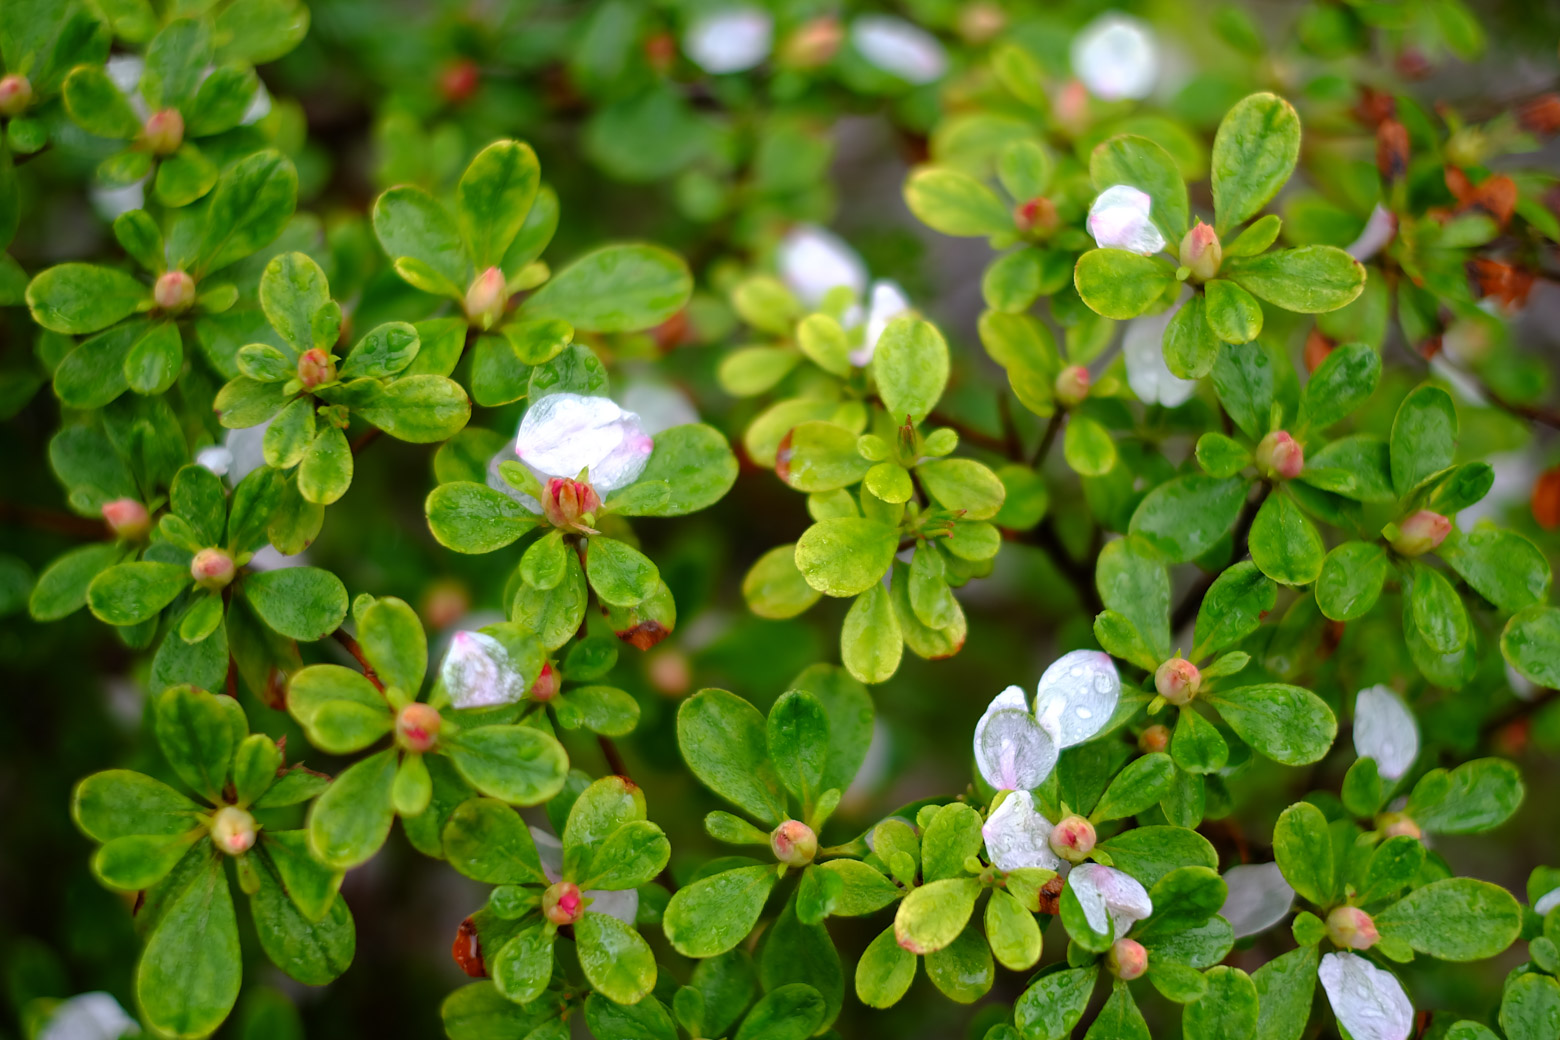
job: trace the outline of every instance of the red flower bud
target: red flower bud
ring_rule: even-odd
[[[1554,530],[1560,527],[1560,465],[1544,471],[1535,482],[1531,499],[1531,510],[1536,523],[1546,530]]]
[[[1053,852],[1062,859],[1074,864],[1083,862],[1094,849],[1096,842],[1095,828],[1088,820],[1080,816],[1073,815],[1065,818],[1056,824],[1049,836],[1049,844]]]
[[[812,862],[816,854],[818,845],[816,836],[812,829],[800,821],[787,819],[774,829],[771,835],[770,842],[773,853],[778,861],[792,867],[802,867]]]
[[[468,58],[461,58],[445,66],[439,75],[438,84],[440,94],[449,104],[460,104],[468,100],[473,96],[480,85],[480,71],[476,63]]]
[[[1348,949],[1361,950],[1370,949],[1379,939],[1379,934],[1371,917],[1358,907],[1340,906],[1330,912],[1325,923],[1329,939],[1337,946]]]
[[[561,685],[559,674],[550,662],[544,662],[541,672],[533,684],[528,694],[531,699],[541,702],[546,702],[557,696]]]
[[[424,703],[413,702],[402,708],[396,717],[396,742],[404,751],[419,753],[431,751],[437,746],[439,733],[442,726],[442,718],[436,709]]]
[[[1179,250],[1179,263],[1190,270],[1189,279],[1195,283],[1205,282],[1217,276],[1222,262],[1222,245],[1213,228],[1199,220],[1183,237]]]
[[[148,511],[141,503],[133,499],[121,498],[103,504],[101,511],[105,521],[115,537],[125,540],[136,541],[144,538],[150,528],[150,520]]]
[[[1158,693],[1171,703],[1179,706],[1187,703],[1195,697],[1200,688],[1201,677],[1199,669],[1191,662],[1181,657],[1175,657],[1163,662],[1155,672],[1155,686]]]
[[[316,347],[303,352],[300,356],[297,367],[297,375],[304,389],[311,391],[318,387],[335,381],[337,377],[336,365],[326,350]]]
[[[1039,237],[1047,237],[1056,231],[1061,223],[1054,203],[1048,197],[1040,196],[1019,204],[1014,210],[1014,220],[1018,230],[1024,233],[1031,233]]]
[[[254,845],[258,829],[252,814],[235,806],[225,806],[214,815],[209,826],[209,832],[215,846],[224,853],[235,856],[245,853]]]
[[[1108,970],[1123,981],[1130,981],[1138,978],[1147,972],[1148,964],[1148,952],[1141,944],[1131,939],[1123,938],[1115,941],[1107,954],[1106,961]]]
[[[205,548],[196,553],[191,562],[191,575],[201,587],[214,591],[222,589],[231,582],[236,572],[236,568],[232,557],[222,550],[215,548]]]
[[[142,134],[142,142],[149,151],[156,155],[168,155],[177,151],[182,143],[185,129],[182,114],[176,108],[166,108],[151,115],[145,123]]]
[[[486,330],[492,327],[504,315],[508,302],[508,292],[503,272],[497,266],[487,268],[472,281],[465,298],[465,310],[470,323]]]
[[[651,34],[645,41],[643,47],[647,62],[655,72],[663,75],[670,71],[676,59],[677,51],[677,42],[671,34],[663,31]]]
[[[1058,403],[1065,407],[1074,407],[1083,401],[1088,395],[1091,379],[1088,369],[1081,365],[1074,365],[1063,369],[1056,377],[1053,387],[1055,397]]]
[[[1139,737],[1138,744],[1140,750],[1145,753],[1152,753],[1165,751],[1168,749],[1171,737],[1171,731],[1165,725],[1155,724],[1145,729]]]
[[[9,74],[0,79],[0,116],[12,118],[22,114],[33,101],[33,89],[27,77],[19,74]]]
[[[560,881],[553,884],[543,893],[541,906],[544,917],[550,922],[559,926],[570,925],[578,922],[585,912],[585,903],[583,895],[575,883],[567,881]]]
[[[159,276],[155,283],[153,292],[154,302],[159,309],[171,314],[177,314],[186,310],[194,303],[196,296],[196,288],[194,280],[188,273],[177,270],[170,270]]]
[[[1443,515],[1427,510],[1419,510],[1397,525],[1389,525],[1384,533],[1393,549],[1401,555],[1410,557],[1422,555],[1435,549],[1444,541],[1451,529],[1451,521]]]
[[[601,500],[591,484],[568,478],[554,477],[549,479],[544,490],[542,503],[544,515],[555,526],[585,531],[593,531],[594,514],[601,508]]]
[[[1255,455],[1256,466],[1261,474],[1269,479],[1292,479],[1300,475],[1304,466],[1304,454],[1301,445],[1285,430],[1269,432],[1258,445]]]

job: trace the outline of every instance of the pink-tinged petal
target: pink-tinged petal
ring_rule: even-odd
[[[633,482],[644,471],[654,444],[644,431],[637,415],[625,411],[609,398],[562,392],[546,395],[533,403],[523,418],[515,443],[517,458],[541,477],[577,477],[582,470],[588,470],[590,484],[602,495]]]
[[[1110,656],[1100,651],[1078,650],[1066,654],[1047,668],[1040,681],[1034,712],[1041,726],[1053,737],[1061,749],[1089,740],[1103,728],[1113,715],[1119,702],[1121,685],[1119,675]]]
[[[1395,781],[1405,775],[1414,762],[1419,750],[1419,734],[1415,717],[1400,695],[1384,684],[1361,689],[1357,696],[1353,729],[1353,740],[1357,756],[1375,759],[1379,775],[1385,780]]]
[[[1102,192],[1092,204],[1087,220],[1088,230],[1101,248],[1116,248],[1143,255],[1151,255],[1164,249],[1167,243],[1162,234],[1150,218],[1152,199],[1147,193],[1127,185],[1115,185]]]
[[[638,890],[630,889],[621,891],[587,890],[583,894],[592,901],[586,907],[587,912],[594,912],[613,917],[631,926],[635,924],[639,901]]]
[[[1397,229],[1397,219],[1393,213],[1379,203],[1374,208],[1365,226],[1356,240],[1344,250],[1353,258],[1362,262],[1370,259],[1394,239]]]
[[[688,58],[705,71],[717,75],[744,71],[759,65],[771,52],[774,25],[771,16],[759,8],[741,6],[716,10],[697,19],[690,25],[683,38],[683,49]]]
[[[520,672],[501,643],[491,636],[475,631],[457,631],[452,637],[439,672],[439,679],[455,709],[496,706],[516,703],[522,699],[533,681]]]
[[[1324,955],[1319,966],[1318,975],[1336,1017],[1354,1040],[1407,1040],[1413,1030],[1413,1006],[1396,976],[1356,954],[1335,952]]]
[[[852,23],[849,33],[852,46],[869,63],[912,84],[927,84],[941,78],[947,69],[947,53],[937,38],[909,21],[891,15],[867,14],[859,17]]]
[[[563,861],[561,841],[553,834],[535,826],[529,828],[544,874],[550,882],[555,883],[560,880]]]
[[[1028,791],[1020,790],[1012,793],[990,814],[982,829],[988,855],[993,865],[1004,871],[1028,868],[1059,870],[1062,864],[1048,844],[1053,824],[1035,808],[1032,796]]]
[[[1291,909],[1296,894],[1284,878],[1276,863],[1236,865],[1223,875],[1228,891],[1220,913],[1231,926],[1236,938],[1257,934],[1285,919]]]
[[[1010,686],[993,701],[975,728],[974,751],[977,767],[988,784],[999,790],[1028,790],[1040,785],[1055,767],[1059,749],[1054,739],[1042,729],[1028,710],[1022,689]]]
[[[1134,394],[1146,404],[1159,404],[1171,408],[1177,407],[1191,397],[1198,385],[1196,380],[1181,379],[1170,372],[1163,356],[1163,337],[1171,319],[1181,306],[1180,302],[1160,314],[1141,317],[1128,322],[1122,345],[1122,353],[1126,366],[1128,383]]]
[[[141,1035],[140,1028],[111,994],[100,990],[71,997],[53,1009],[42,1028],[36,1035],[38,1040],[118,1040],[122,1037]]]
[[[815,308],[832,289],[843,286],[849,288],[858,299],[865,293],[868,279],[867,270],[859,255],[839,237],[826,229],[813,225],[800,225],[790,231],[781,242],[777,251],[777,263],[780,277],[805,305]]]
[[[1068,876],[1067,885],[1072,888],[1089,925],[1095,932],[1104,935],[1113,927],[1115,938],[1123,937],[1137,921],[1147,918],[1153,911],[1152,902],[1145,888],[1131,876],[1114,868],[1095,863],[1085,863],[1074,868]]]
[[[863,345],[849,354],[849,360],[858,367],[864,367],[871,362],[878,342],[887,326],[894,319],[911,311],[910,302],[896,282],[880,279],[872,285]]]
[[[1091,94],[1103,100],[1138,99],[1146,97],[1153,91],[1159,70],[1159,58],[1154,36],[1141,20],[1109,11],[1095,19],[1074,38],[1070,53],[1073,71]]]

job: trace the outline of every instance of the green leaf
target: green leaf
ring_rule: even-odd
[[[465,288],[473,276],[470,254],[455,222],[444,207],[418,186],[402,185],[386,191],[375,201],[372,218],[375,234],[402,277],[423,290],[464,300]],[[427,278],[408,278],[403,260],[415,261],[418,270],[427,272]]]
[[[786,818],[785,799],[779,776],[768,756],[767,729],[764,717],[746,701],[724,690],[701,690],[683,702],[677,713],[677,742],[693,774],[710,789],[771,828]]]
[[[1260,305],[1251,294],[1233,282],[1226,279],[1212,279],[1205,284],[1206,310],[1206,322],[1221,341],[1235,345],[1248,343],[1260,334],[1263,326],[1263,313]]]
[[[856,596],[875,585],[891,565],[898,545],[898,531],[885,524],[859,517],[841,517],[818,522],[805,531],[796,547],[796,565],[810,586],[827,595],[838,597]]]
[[[1218,229],[1222,234],[1251,218],[1263,208],[1287,182],[1298,160],[1301,136],[1300,118],[1291,104],[1271,93],[1256,93],[1241,100],[1223,117],[1215,137],[1212,156],[1212,190]]]
[[[842,661],[852,676],[864,683],[879,683],[887,681],[896,672],[903,652],[904,638],[889,592],[879,583],[874,583],[856,598],[847,614],[841,629],[841,645]]]
[[[627,332],[650,328],[667,320],[685,305],[692,291],[692,276],[683,260],[671,252],[645,243],[604,246],[579,258],[559,272],[524,302],[519,313],[527,319],[558,318],[570,323],[576,330],[598,332]]]
[[[1238,478],[1223,479],[1199,475],[1186,475],[1160,484],[1144,498],[1132,515],[1129,531],[1141,537],[1173,563],[1186,562],[1207,552],[1234,524],[1247,492],[1247,482]]]
[[[855,971],[855,991],[859,1000],[867,1006],[880,1009],[890,1007],[899,1001],[908,990],[915,977],[917,958],[901,947],[895,939],[894,930],[890,927],[882,932],[866,947],[857,963]]]
[[[1243,560],[1222,572],[1206,592],[1198,610],[1191,658],[1198,660],[1235,645],[1260,628],[1263,618],[1275,608],[1277,592],[1274,582],[1262,574],[1254,563]]]
[[[357,616],[357,637],[364,655],[382,681],[388,686],[398,687],[405,693],[414,697],[421,687],[427,663],[427,644],[422,625],[415,611],[403,601],[392,597],[382,597]]]
[[[194,842],[205,836],[205,832],[198,827],[176,835],[128,835],[114,839],[100,847],[92,859],[92,871],[104,884],[124,891],[133,892],[152,887],[169,874],[184,857]]]
[[[1485,959],[1503,952],[1519,935],[1523,913],[1515,898],[1500,886],[1470,878],[1446,878],[1416,889],[1373,918],[1383,937],[1404,941],[1416,951],[1446,961],[1461,962]]]
[[[325,274],[318,264],[305,253],[290,252],[278,255],[267,264],[259,282],[259,299],[270,324],[295,353],[300,354],[317,346],[329,350],[334,344],[334,336],[324,343],[320,341],[318,324],[330,321],[332,303]]]
[[[654,955],[645,940],[628,925],[614,917],[588,911],[574,926],[581,968],[592,986],[608,998],[623,1004],[633,1004],[644,998],[654,986],[657,972]]]
[[[392,793],[398,758],[397,749],[389,748],[361,760],[345,769],[313,803],[308,817],[307,828],[311,849],[321,862],[334,870],[346,870],[364,863],[377,852],[388,836],[394,817]]]
[[[1188,773],[1206,774],[1217,772],[1225,767],[1228,762],[1229,749],[1227,741],[1217,728],[1193,708],[1183,707],[1178,713],[1170,750],[1175,764]],[[1168,794],[1171,786],[1167,783],[1163,793]]]
[[[1220,344],[1206,318],[1206,300],[1201,294],[1188,300],[1171,318],[1163,336],[1162,345],[1165,362],[1172,374],[1184,379],[1200,379],[1211,371],[1219,354]]]
[[[242,710],[232,698],[219,698],[205,691],[186,686],[175,686],[164,691],[155,701],[154,726],[159,745],[180,779],[213,804],[221,804],[237,744],[247,735],[247,724]]]
[[[873,465],[857,451],[857,433],[833,422],[809,421],[797,425],[781,441],[776,457],[776,474],[794,489],[810,493],[828,491],[850,486],[860,481]]]
[[[1320,907],[1330,907],[1335,894],[1337,885],[1332,842],[1327,821],[1321,810],[1306,801],[1292,804],[1280,815],[1274,833],[1274,854],[1284,878],[1301,897]]]
[[[116,324],[150,304],[150,288],[130,274],[114,269],[86,263],[65,263],[46,269],[32,280],[26,291],[26,300],[34,320],[43,327],[52,331],[70,334],[92,333]]]
[[[136,971],[136,997],[148,1024],[161,1032],[182,1037],[206,1037],[220,1025],[234,1006],[240,989],[241,961],[236,916],[220,857],[205,842],[190,853],[206,860],[192,877],[178,871],[166,882],[185,885],[182,891],[167,893],[168,903],[151,934]]]
[[[339,628],[346,615],[348,599],[345,587],[334,573],[315,567],[292,567],[246,574],[243,586],[246,598],[262,621],[273,630],[290,638],[305,641],[319,640]]]
[[[1510,618],[1502,632],[1500,642],[1502,653],[1508,663],[1522,675],[1539,685],[1550,688],[1560,688],[1560,609],[1536,604],[1519,611]]]
[[[915,888],[901,902],[895,918],[894,931],[899,945],[918,955],[942,949],[956,940],[973,912],[975,900],[982,890],[981,882],[975,878],[963,877],[932,881]]]
[[[1454,529],[1438,549],[1439,554],[1456,573],[1490,603],[1504,611],[1515,611],[1547,600],[1552,576],[1548,561],[1532,542],[1520,534],[1482,525],[1467,533]]]
[[[758,1001],[744,1019],[733,1040],[804,1040],[824,1025],[829,1010],[824,998],[814,987],[801,983],[794,983],[774,988]]]
[[[1297,422],[1302,429],[1322,430],[1352,413],[1373,394],[1380,378],[1381,362],[1379,354],[1367,344],[1349,343],[1335,347],[1312,374],[1301,395]]]
[[[923,421],[941,398],[948,380],[949,356],[947,344],[934,325],[911,316],[902,316],[889,322],[878,341],[871,362],[872,373],[885,409],[894,423]]]
[[[904,184],[904,200],[919,221],[946,235],[979,237],[1002,234],[1013,230],[1013,218],[1009,209],[992,190],[968,174],[952,169],[929,167],[914,171]]]
[[[500,947],[490,966],[490,974],[499,990],[509,999],[518,1004],[530,1004],[543,994],[552,978],[554,963],[553,936],[548,934],[539,923],[525,928]]]
[[[100,64],[78,66],[63,82],[62,99],[71,120],[91,134],[112,139],[127,140],[135,138],[142,130],[141,122],[129,102],[114,84]]]
[[[292,215],[296,202],[298,183],[297,174],[291,162],[278,151],[266,149],[239,160],[223,170],[210,197],[197,256],[198,275],[207,275],[256,252],[276,239]]]
[[[442,749],[462,776],[481,792],[511,804],[536,805],[548,800],[562,789],[568,769],[568,756],[552,734],[525,725],[493,725],[464,729],[442,741]]]
[[[1186,1006],[1182,1032],[1186,1040],[1221,1040],[1226,1037],[1248,1037],[1254,1035],[1259,1019],[1259,994],[1253,979],[1240,969],[1221,965],[1207,970],[1208,992],[1203,998]]]
[[[1162,752],[1155,752],[1136,759],[1115,776],[1091,814],[1090,819],[1097,823],[1134,816],[1147,810],[1159,802],[1168,792],[1175,770],[1171,756]],[[1180,713],[1184,716],[1189,713],[1184,710]]]
[[[1086,415],[1074,415],[1069,418],[1064,437],[1064,457],[1071,469],[1083,476],[1103,476],[1113,468],[1117,460],[1117,450],[1115,442],[1103,424]]]
[[[742,592],[749,609],[757,616],[772,619],[783,619],[798,616],[817,602],[822,594],[808,584],[796,564],[794,543],[773,548],[759,558],[743,579]]]
[[[297,477],[297,490],[303,501],[320,506],[332,504],[345,494],[350,486],[354,472],[354,457],[343,430],[332,423],[321,428],[309,444],[299,465]]]
[[[971,459],[949,458],[922,462],[916,466],[915,472],[926,492],[941,505],[951,510],[961,511],[960,519],[966,521],[990,519],[998,513],[1005,499],[1006,490],[1001,481],[988,467]]]
[[[227,131],[239,125],[252,103],[259,86],[259,81],[253,70],[242,65],[230,64],[215,69],[199,84],[188,110],[186,130],[191,137],[207,137]]]
[[[1326,550],[1319,531],[1285,490],[1278,490],[1267,496],[1256,516],[1250,531],[1249,543],[1252,559],[1264,574],[1281,584],[1294,586],[1309,584],[1317,580],[1322,570]]]
[[[592,588],[603,602],[617,606],[631,607],[641,602],[654,593],[659,579],[659,573],[654,563],[626,543],[603,537],[594,537],[589,541],[585,562],[586,574]]]
[[[1560,985],[1554,978],[1535,973],[1512,976],[1506,985],[1499,1013],[1500,1025],[1508,1040],[1542,1040],[1553,1031],[1560,1018]]]
[[[1395,417],[1390,438],[1390,456],[1393,489],[1400,498],[1405,497],[1427,478],[1451,465],[1455,452],[1458,433],[1457,415],[1450,395],[1439,387],[1423,384],[1403,400]]]
[[[1309,1020],[1320,954],[1316,946],[1302,946],[1265,963],[1251,977],[1256,987],[1259,1003],[1259,1013],[1254,1037],[1258,1040],[1299,1040]]]
[[[1187,230],[1190,220],[1187,188],[1175,161],[1163,147],[1146,137],[1123,134],[1108,139],[1094,148],[1089,161],[1091,181],[1096,192],[1117,185],[1130,185],[1148,194],[1153,201],[1151,216],[1169,241],[1177,241]]]
[[[473,798],[464,802],[450,815],[442,834],[443,851],[452,866],[466,876],[487,884],[542,885],[551,884],[544,872],[529,828],[515,810],[493,798]]]
[[[1405,590],[1408,596],[1413,620],[1421,635],[1432,649],[1441,654],[1452,654],[1460,651],[1469,638],[1469,622],[1460,597],[1446,577],[1438,570],[1415,560],[1412,566],[1412,582]]]
[[[1097,964],[1085,967],[1055,971],[1040,976],[1019,998],[1014,1007],[1015,1021],[1026,1040],[1067,1040],[1086,1010],[1099,970]]]
[[[984,916],[984,930],[993,955],[1004,967],[1020,971],[1029,969],[1039,960],[1042,946],[1041,933],[1035,918],[1016,897],[1001,889],[992,891]]]
[[[198,826],[201,807],[163,782],[142,774],[127,770],[109,770],[93,774],[78,783],[72,795],[71,814],[78,827],[92,839],[105,843],[127,836],[150,835],[166,836],[183,834]]]
[[[518,141],[504,140],[488,145],[474,158],[463,174],[456,191],[456,213],[461,232],[471,248],[471,255],[478,269],[499,265],[529,215],[540,185],[540,165],[530,145]]]
[[[794,690],[783,694],[770,710],[766,726],[768,755],[786,789],[806,805],[810,805],[820,792],[829,748],[828,721],[821,704],[809,693]]]
[[[1131,994],[1130,990],[1124,982],[1117,980],[1113,983],[1111,995],[1085,1035],[1085,1040],[1152,1040],[1147,1025]]]
[[[133,625],[154,617],[193,582],[188,567],[175,564],[141,561],[117,564],[102,571],[92,580],[87,589],[87,603],[94,616],[109,624],[122,626]]]
[[[143,335],[135,341],[125,358],[125,378],[130,388],[143,395],[161,394],[171,388],[181,372],[183,361],[183,348],[178,326],[172,322],[159,322],[151,325]]]
[[[980,813],[964,803],[950,803],[939,808],[923,831],[921,844],[922,874],[924,881],[934,881],[956,877],[964,872],[964,863],[980,851],[982,842]]]
[[[1359,297],[1367,280],[1365,267],[1342,250],[1332,246],[1313,245],[1264,253],[1259,257],[1230,259],[1224,265],[1221,272],[1242,288],[1259,298],[1282,309],[1297,313],[1314,314],[1338,310]]]
[[[1513,764],[1500,758],[1481,758],[1465,762],[1450,771],[1435,768],[1421,777],[1411,793],[1407,810],[1421,827],[1431,832],[1447,834],[1477,833],[1499,826],[1514,814],[1526,795],[1519,769]]]
[[[484,485],[463,480],[439,485],[428,495],[424,506],[431,532],[440,544],[457,552],[476,554],[488,553],[507,546],[537,525],[541,519],[507,495]]]
[[[1385,550],[1378,544],[1350,540],[1335,547],[1325,558],[1315,588],[1316,602],[1322,613],[1333,620],[1348,621],[1364,616],[1377,602],[1385,582],[1388,570]]]
[[[663,920],[667,939],[678,952],[691,957],[711,957],[732,949],[746,938],[756,922],[777,879],[773,866],[758,865],[734,869],[707,876],[678,890],[667,905]]]
[[[839,955],[830,936],[821,924],[806,924],[800,921],[796,912],[796,900],[793,896],[765,934],[760,954],[760,984],[771,993],[781,986],[799,983],[810,987],[823,997],[825,1008],[824,1027],[830,1024],[839,1013],[843,1003],[845,980]]]
[[[1204,700],[1216,707],[1222,717],[1238,735],[1261,754],[1285,765],[1303,765],[1317,761],[1325,755],[1336,735],[1337,723],[1331,709],[1316,695],[1300,687],[1275,683],[1268,683],[1204,694]]]
[[[985,938],[975,928],[968,928],[946,946],[926,955],[925,964],[928,977],[942,994],[957,1003],[971,1004],[983,997],[992,987],[995,976],[992,952]]]
[[[38,578],[32,589],[28,602],[29,616],[38,621],[53,621],[68,616],[86,605],[89,587],[94,578],[118,561],[124,550],[116,543],[94,543],[71,550],[56,558]]]
[[[380,388],[374,387],[359,400],[352,400],[352,409],[364,419],[400,440],[412,443],[431,443],[448,439],[460,431],[469,419],[471,404],[463,388],[454,380],[439,375],[411,375],[402,377]]]
[[[318,921],[310,921],[289,893],[285,877],[273,875],[267,864],[256,870],[261,885],[251,898],[250,907],[261,945],[272,962],[292,978],[307,985],[323,985],[344,973],[353,960],[356,945],[354,923],[344,899],[333,899]]]
[[[1125,320],[1141,316],[1176,283],[1173,272],[1168,265],[1157,259],[1118,249],[1095,249],[1080,255],[1075,268],[1074,280],[1077,291],[1087,305],[1101,316],[1117,320]]]

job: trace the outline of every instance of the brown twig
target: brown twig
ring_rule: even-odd
[[[631,778],[621,754],[614,741],[606,736],[598,736],[598,742],[609,767],[613,773],[631,782]]]
[[[990,451],[1007,456],[1009,449],[1009,441],[1003,437],[995,436],[976,429],[963,422],[941,413],[933,412],[927,418],[927,422],[952,429],[959,435],[961,441],[965,441]]]
[[[1031,463],[1031,468],[1038,470],[1046,458],[1061,428],[1064,413],[1061,409],[1053,412]]]
[[[372,443],[384,432],[377,427],[371,426],[350,443],[351,454],[355,456]]]
[[[343,629],[339,628],[330,635],[356,659],[363,671],[364,677],[370,681],[382,694],[386,689],[373,668],[366,659],[358,642]]]
[[[1206,594],[1221,572],[1206,575],[1186,593],[1172,614],[1170,625],[1172,637],[1194,619]],[[1253,498],[1248,496],[1235,523],[1233,542],[1234,546],[1233,561],[1238,562],[1249,553],[1249,533],[1258,509],[1272,488],[1265,484],[1263,493]]]
[[[61,511],[12,502],[0,501],[0,521],[14,521],[37,529],[50,531],[84,539],[97,540],[104,538],[107,532],[103,522]]]
[[[1560,690],[1547,688],[1529,700],[1519,701],[1483,724],[1481,728],[1481,737],[1486,739],[1508,726],[1529,717],[1560,697]]]

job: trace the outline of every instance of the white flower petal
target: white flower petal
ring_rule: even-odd
[[[1392,973],[1377,967],[1364,957],[1355,954],[1334,952],[1322,956],[1318,974],[1336,1017],[1354,1040],[1407,1040],[1413,1027],[1413,1008],[1399,981]]]
[[[765,11],[750,7],[732,7],[715,11],[696,19],[689,27],[683,38],[683,50],[690,60],[712,75],[744,71],[755,67],[767,58],[772,48],[773,20]]]
[[[224,446],[230,454],[231,462],[227,475],[229,484],[235,486],[256,469],[265,464],[263,444],[265,433],[272,420],[252,427],[228,430],[224,439]]]
[[[1560,887],[1551,890],[1539,898],[1533,905],[1534,912],[1541,917],[1545,916],[1556,907],[1560,905]]]
[[[867,268],[857,253],[837,235],[817,225],[799,225],[791,230],[780,243],[777,250],[777,263],[780,277],[805,306],[816,307],[831,289],[841,286],[848,287],[858,299],[865,293],[868,277]]]
[[[89,197],[94,210],[105,220],[110,222],[126,212],[144,207],[146,184],[149,178],[142,179],[121,187],[113,188],[102,187],[94,185],[89,188]]]
[[[910,311],[911,304],[898,284],[890,280],[877,280],[872,286],[863,344],[849,354],[849,361],[858,367],[864,367],[871,362],[878,342],[887,326],[892,320]]]
[[[640,416],[641,426],[645,433],[652,436],[672,427],[700,422],[698,412],[687,393],[669,384],[644,380],[638,380],[621,393],[621,405],[627,410]]]
[[[124,96],[139,119],[143,122],[152,114],[140,92],[139,87],[145,68],[144,60],[138,55],[114,55],[105,62],[104,70],[108,77]]]
[[[560,880],[563,860],[561,841],[551,833],[535,826],[528,826],[533,839],[544,874],[550,882],[555,883]]]
[[[912,84],[926,84],[941,78],[947,70],[946,51],[936,37],[908,21],[890,15],[868,14],[855,19],[850,28],[851,43],[860,55],[871,64]]]
[[[556,477],[573,478],[588,468],[590,485],[604,498],[608,492],[632,483],[643,472],[653,448],[653,440],[644,432],[638,416],[619,407],[611,398],[564,392],[547,395],[534,402],[524,415],[515,443],[517,457],[542,478]]]
[[[1153,198],[1139,189],[1128,185],[1113,185],[1100,194],[1091,206],[1087,221],[1087,229],[1101,248],[1115,248],[1150,256],[1164,249],[1167,241],[1150,218]]]
[[[1183,404],[1196,391],[1197,381],[1178,378],[1168,368],[1163,356],[1163,336],[1171,320],[1182,304],[1178,303],[1160,314],[1137,318],[1128,322],[1122,345],[1129,386],[1137,397],[1146,404],[1158,404],[1172,408]]]
[[[1118,705],[1121,686],[1118,673],[1109,655],[1099,651],[1078,650],[1066,654],[1051,665],[1041,677],[1034,712],[1041,726],[1054,737],[1062,749],[1089,740],[1110,720]]]
[[[1007,871],[1025,868],[1059,869],[1062,863],[1049,846],[1049,838],[1053,825],[1046,817],[1035,809],[1031,794],[1025,790],[1018,790],[1009,795],[984,823],[982,832],[991,862],[1001,870]]]
[[[1353,740],[1357,756],[1374,758],[1379,773],[1384,780],[1394,781],[1402,777],[1411,767],[1419,749],[1419,734],[1413,713],[1397,693],[1384,684],[1361,689],[1357,696],[1353,729]]]
[[[1356,240],[1344,250],[1356,260],[1363,261],[1370,259],[1393,240],[1396,234],[1397,222],[1395,215],[1378,202],[1369,217],[1367,223]]]
[[[1067,885],[1072,888],[1091,929],[1100,934],[1107,933],[1107,922],[1113,927],[1115,938],[1124,937],[1133,924],[1150,916],[1153,911],[1152,902],[1145,888],[1138,881],[1122,871],[1096,863],[1085,863],[1073,868],[1068,876]]]
[[[256,551],[246,565],[250,570],[261,571],[275,570],[303,566],[307,564],[307,555],[305,551],[290,555],[284,554],[272,545],[267,544]]]
[[[1295,892],[1283,877],[1276,863],[1237,865],[1223,875],[1228,889],[1227,898],[1219,913],[1230,923],[1236,938],[1257,934],[1284,919],[1293,905]]]
[[[638,892],[631,889],[622,891],[586,890],[582,894],[591,900],[588,910],[617,918],[627,924],[633,925],[637,916]],[[550,882],[555,883],[561,879],[563,856],[560,840],[554,835],[535,826],[529,828],[544,874]]]
[[[496,638],[480,632],[459,630],[451,638],[439,671],[439,677],[454,708],[460,709],[518,703],[530,689],[531,681],[516,668],[508,652]]]
[[[97,991],[74,996],[58,1005],[37,1035],[37,1040],[115,1040],[128,1035],[138,1035],[142,1032],[136,1021],[129,1016],[113,996],[107,992]]]
[[[1159,68],[1159,60],[1154,36],[1143,21],[1115,12],[1107,12],[1094,20],[1075,37],[1070,48],[1072,66],[1076,76],[1094,96],[1107,101],[1144,98],[1153,91]]]
[[[1029,711],[1021,688],[1011,685],[993,700],[977,724],[974,737],[974,751],[977,767],[988,784],[1000,790],[1029,790],[1041,784],[1055,766],[1059,749],[1053,737],[1044,731]]]
[[[504,462],[518,462],[519,458],[516,452],[514,443],[510,442],[489,461],[486,472],[486,482],[488,486],[504,494],[520,504],[530,512],[540,514],[542,510],[541,503],[534,497],[524,494],[514,487],[501,475],[500,468]]]
[[[200,465],[219,477],[226,476],[233,464],[234,460],[233,454],[227,447],[219,445],[211,445],[198,450],[195,460],[196,464]]]

